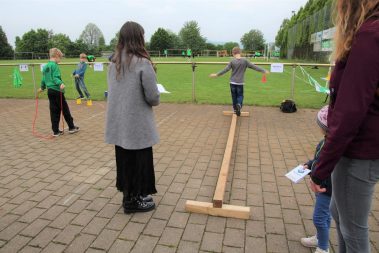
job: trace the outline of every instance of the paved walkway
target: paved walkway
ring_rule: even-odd
[[[156,110],[156,118],[162,142],[154,147],[154,155],[158,193],[154,198],[157,204],[156,211],[125,216],[120,204],[123,195],[115,189],[115,171],[114,148],[103,141],[105,109],[106,103],[95,101],[92,107],[69,103],[75,121],[81,128],[80,132],[73,135],[66,134],[53,140],[42,140],[32,136],[31,131],[35,105],[33,100],[0,99],[0,252],[169,252],[312,252],[299,244],[299,238],[305,235],[312,235],[316,232],[311,221],[314,197],[304,182],[294,185],[283,176],[288,170],[310,158],[321,136],[315,121],[315,110],[300,110],[294,114],[282,114],[277,108],[245,107],[252,115],[248,118],[239,118],[227,187],[226,203],[251,207],[251,217],[248,221],[189,213],[184,210],[186,199],[211,202],[223,156],[230,124],[231,117],[221,115],[228,106],[162,104]],[[377,187],[369,220],[372,252],[379,252],[379,187]],[[47,100],[42,100],[36,125],[39,133],[50,134],[49,114]],[[336,230],[331,228],[332,253],[336,248]]]

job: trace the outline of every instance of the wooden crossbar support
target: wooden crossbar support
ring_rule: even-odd
[[[223,115],[228,116],[235,114],[233,111],[223,111]],[[249,116],[249,112],[241,112],[241,116],[244,117],[248,117]]]
[[[217,216],[228,217],[242,219],[249,219],[250,215],[250,209],[249,207],[230,205],[223,204],[222,208],[215,208],[212,203],[187,200],[186,205],[186,210],[190,212],[206,214]]]
[[[229,114],[225,114],[225,111],[223,115],[232,115],[232,119],[228,138],[220,171],[213,199],[213,203],[203,202],[188,200],[186,201],[185,210],[190,212],[201,213],[210,215],[243,219],[249,219],[250,215],[250,207],[227,205],[223,203],[227,179],[233,146],[237,119],[237,115],[232,112]],[[248,111],[247,115],[244,116],[248,116]]]
[[[219,208],[221,208],[223,203],[224,196],[227,180],[227,176],[228,176],[230,161],[233,147],[236,125],[237,119],[237,115],[233,114],[227,142],[221,167],[213,199],[213,206]]]

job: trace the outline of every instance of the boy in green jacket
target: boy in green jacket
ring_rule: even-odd
[[[61,60],[63,54],[58,48],[53,48],[49,50],[50,61],[43,67],[42,76],[41,87],[38,92],[44,91],[47,87],[48,93],[50,112],[51,121],[52,125],[53,135],[55,137],[62,135],[64,133],[59,128],[60,114],[63,110],[63,115],[68,125],[69,129],[69,133],[75,133],[79,131],[79,127],[75,126],[67,103],[64,94],[64,90],[65,86],[62,80],[60,70],[58,64]]]

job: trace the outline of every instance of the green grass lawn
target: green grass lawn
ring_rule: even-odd
[[[248,105],[273,106],[278,106],[283,99],[287,99],[291,97],[291,80],[292,66],[286,66],[284,73],[273,73],[267,76],[267,83],[261,83],[262,74],[248,69],[246,70],[245,80],[244,103]],[[192,68],[190,64],[158,64],[161,62],[184,62],[189,63],[188,60],[180,57],[174,58],[165,58],[154,58],[153,61],[158,63],[157,78],[159,83],[163,84],[170,94],[162,94],[161,99],[162,102],[176,103],[192,103]],[[210,65],[200,64],[196,67],[195,76],[195,84],[196,102],[203,104],[231,104],[229,85],[230,72],[221,77],[214,79],[208,77],[210,73],[214,73],[224,68],[227,64],[215,65]],[[0,66],[0,98],[34,98],[34,86],[31,65],[28,72],[21,72],[23,79],[23,85],[19,88],[14,88],[12,76],[14,66]],[[320,108],[324,103],[325,95],[317,92],[313,87],[305,82],[300,70],[297,68],[294,95],[294,99],[298,107],[307,108]],[[85,82],[93,100],[104,100],[104,92],[107,88],[106,78],[107,68],[106,66],[103,72],[95,72],[92,68],[88,68],[85,77]],[[76,65],[61,65],[62,78],[66,85],[66,98],[73,99],[77,97],[73,79],[71,73],[75,69]],[[305,67],[306,71],[324,86],[324,82],[321,78],[327,76],[328,68],[322,67],[318,69],[312,69],[309,67]],[[200,57],[193,60],[196,62],[228,62],[231,58],[220,58],[212,57],[206,58]],[[22,61],[0,61],[0,64],[41,63],[45,63],[46,60],[26,60]],[[39,65],[35,66],[35,76],[36,88],[40,87],[41,73]],[[63,63],[76,63],[79,59],[64,59]],[[97,62],[107,62],[107,59],[99,59],[98,57]],[[259,60],[253,60],[254,63],[260,63],[265,61]],[[269,70],[269,66],[261,66],[264,68]],[[46,94],[40,96],[46,99]],[[285,62],[281,61],[276,60],[276,62]]]

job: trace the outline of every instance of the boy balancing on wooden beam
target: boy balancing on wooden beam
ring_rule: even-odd
[[[241,110],[243,103],[243,99],[244,77],[246,70],[246,68],[250,68],[257,71],[266,74],[270,72],[261,68],[253,64],[245,58],[241,57],[241,49],[235,46],[232,50],[233,58],[225,68],[221,71],[217,73],[210,74],[210,77],[217,77],[222,75],[226,73],[231,69],[232,69],[230,80],[230,86],[233,105],[234,112],[239,116],[241,115]]]

